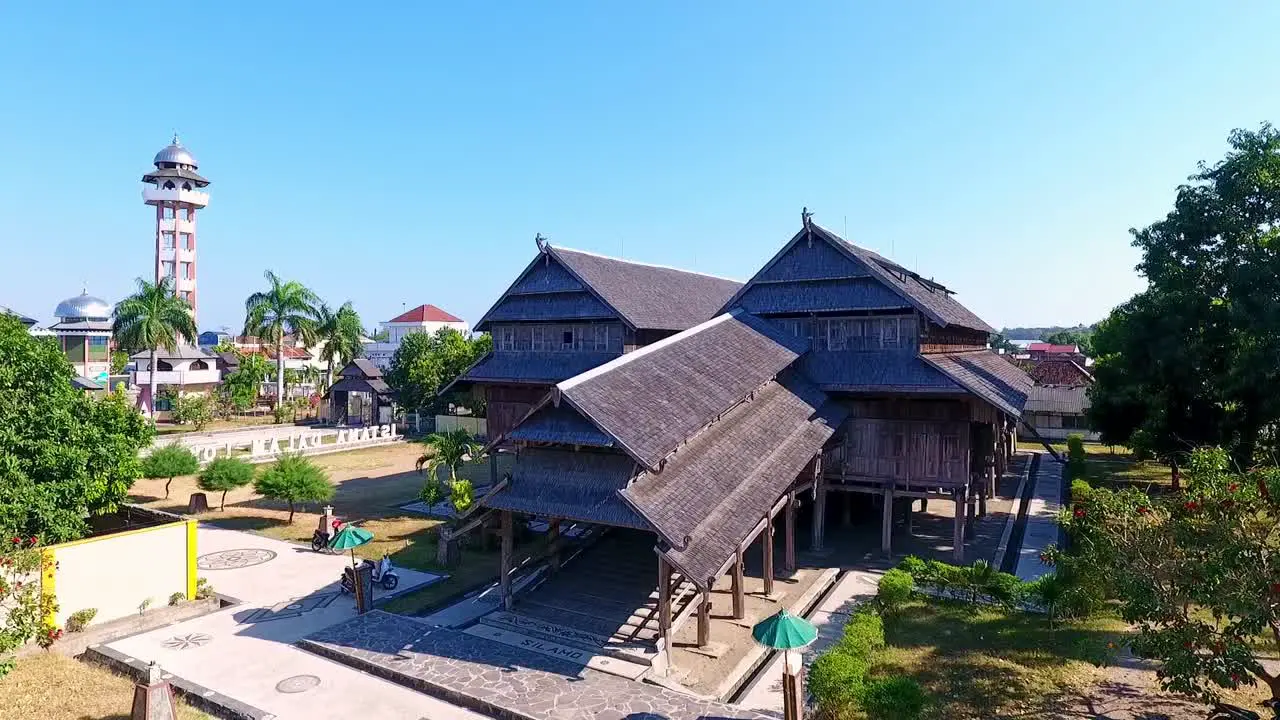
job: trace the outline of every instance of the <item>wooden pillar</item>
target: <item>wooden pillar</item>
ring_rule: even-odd
[[[886,485],[883,490],[882,499],[882,513],[881,546],[882,552],[887,556],[892,556],[891,542],[892,544],[893,510],[894,503],[893,496],[893,485]]]
[[[671,631],[672,618],[671,587],[672,574],[670,565],[664,556],[659,555],[658,562],[659,615],[660,645],[659,649],[668,651],[668,666],[670,663]]]
[[[710,610],[711,604],[709,588],[701,591],[699,599],[699,603],[697,615],[697,643],[699,647],[704,647],[708,645],[710,640]]]
[[[904,504],[905,508],[904,517],[904,528],[909,536],[912,532],[913,526],[914,502],[914,499],[910,498],[906,498]]]
[[[513,519],[511,511],[503,510],[501,514],[501,551],[500,582],[501,596],[505,610],[511,610],[513,606],[513,601],[511,581],[511,574],[513,563],[513,554],[514,536]]]
[[[979,488],[971,484],[967,491],[965,534],[966,539],[972,539],[972,526],[976,516],[977,497],[979,493]],[[985,480],[979,478],[978,485]]]
[[[953,533],[953,543],[954,547],[953,558],[956,563],[962,563],[964,555],[964,534],[965,512],[967,499],[964,488],[957,488],[954,492],[955,511]]]
[[[826,489],[824,479],[819,475],[815,480],[816,485],[813,509],[813,514],[811,544],[811,551],[820,552],[824,549],[824,527],[826,511]]]
[[[763,543],[763,571],[764,591],[765,595],[772,595],[774,591],[775,570],[774,563],[774,535],[773,514],[772,507],[765,515],[765,527],[762,533]]]
[[[734,619],[743,619],[745,615],[744,561],[741,546],[736,550],[731,572],[732,586],[732,615]]]
[[[557,518],[549,521],[548,536],[549,563],[550,571],[553,575],[559,571],[561,564],[561,556],[560,552],[561,538],[560,530],[561,526],[561,520]]]
[[[784,518],[784,573],[789,576],[795,573],[796,569],[795,542],[795,495],[793,491],[788,496]]]
[[[852,517],[853,513],[853,500],[852,493],[847,491],[842,493],[841,512],[841,527],[850,527],[853,523]]]

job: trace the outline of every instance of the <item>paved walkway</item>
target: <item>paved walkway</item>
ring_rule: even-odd
[[[601,673],[568,660],[442,628],[431,627],[410,618],[376,611],[321,631],[303,641],[303,646],[456,703],[525,720],[635,720],[639,719],[690,720],[716,718],[739,720],[772,720],[772,716]]]
[[[200,570],[218,593],[240,599],[242,604],[194,619],[106,644],[108,649],[146,662],[156,661],[164,670],[187,681],[259,709],[276,718],[306,720],[365,717],[394,720],[418,720],[425,717],[453,720],[472,720],[481,716],[306,652],[293,644],[302,637],[355,616],[353,597],[339,592],[337,581],[343,568],[350,564],[350,556],[317,554],[302,546],[246,533],[201,526],[199,530]],[[434,575],[402,569],[399,591],[412,589],[437,579]]]
[[[1034,580],[1048,573],[1051,569],[1040,561],[1039,556],[1048,545],[1059,542],[1059,528],[1056,519],[1061,507],[1061,495],[1064,466],[1045,453],[1041,457],[1035,472],[1031,478],[1035,485],[1027,511],[1027,521],[1021,546],[1018,550],[1018,557],[1015,574],[1024,581]]]

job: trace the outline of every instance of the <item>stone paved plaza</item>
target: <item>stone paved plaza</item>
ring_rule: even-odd
[[[586,668],[578,664],[442,628],[433,628],[416,621],[377,610],[318,632],[302,642],[302,647],[449,701],[499,717],[533,720],[623,720],[767,719],[775,716],[696,698],[652,685],[630,681]]]

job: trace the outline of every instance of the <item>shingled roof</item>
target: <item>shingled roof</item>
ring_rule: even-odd
[[[586,291],[634,329],[680,331],[711,318],[742,285],[739,281],[678,269],[609,257],[547,244],[476,326],[483,331],[491,321],[523,319],[509,306],[513,297],[528,295],[570,295]],[[595,318],[599,316],[599,306],[587,307],[580,300],[567,309],[567,318]],[[557,270],[542,278],[526,279],[537,267],[539,260],[553,258],[567,273]],[[557,298],[542,297],[539,302],[544,304]],[[560,297],[561,302],[570,302],[572,298]]]
[[[990,350],[977,350],[964,352],[924,354],[921,358],[974,394],[1014,417],[1020,417],[1033,384],[1031,377],[1021,369]]]
[[[529,448],[521,451],[506,488],[485,499],[484,505],[491,508],[648,530],[649,526],[617,494],[635,476],[636,466],[631,458],[617,452],[576,451],[552,448]]]
[[[779,330],[770,323],[738,310],[715,318],[670,337],[627,354],[557,385],[553,391],[557,404],[566,402],[615,440],[615,444],[651,471],[682,443],[790,365],[804,350],[805,342]]]
[[[680,571],[701,587],[710,584],[721,567],[745,537],[820,450],[844,418],[846,411],[796,374],[790,372],[756,392],[752,400],[736,406],[670,458],[660,472],[643,473],[620,494],[646,519],[666,542],[660,548]]]
[[[522,352],[488,353],[464,372],[461,376],[442,391],[447,392],[454,383],[487,382],[551,384],[571,378],[619,357],[619,353],[597,352]]]

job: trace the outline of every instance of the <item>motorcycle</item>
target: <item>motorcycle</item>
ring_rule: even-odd
[[[361,567],[370,567],[373,582],[388,591],[393,590],[398,586],[399,578],[388,556],[384,555],[381,561],[377,563],[367,560],[362,560]],[[351,568],[345,568],[341,580],[341,591],[348,593],[354,593],[354,578]]]
[[[1241,707],[1225,703],[1217,703],[1205,720],[1263,720],[1259,714]],[[1272,711],[1275,718],[1280,718],[1280,702],[1273,700],[1266,700],[1262,704]]]
[[[311,541],[311,546],[312,550],[318,553],[325,553],[330,554],[334,552],[330,547],[332,540],[344,526],[340,521],[334,520],[331,532],[325,532],[324,530],[318,529],[314,532]]]

